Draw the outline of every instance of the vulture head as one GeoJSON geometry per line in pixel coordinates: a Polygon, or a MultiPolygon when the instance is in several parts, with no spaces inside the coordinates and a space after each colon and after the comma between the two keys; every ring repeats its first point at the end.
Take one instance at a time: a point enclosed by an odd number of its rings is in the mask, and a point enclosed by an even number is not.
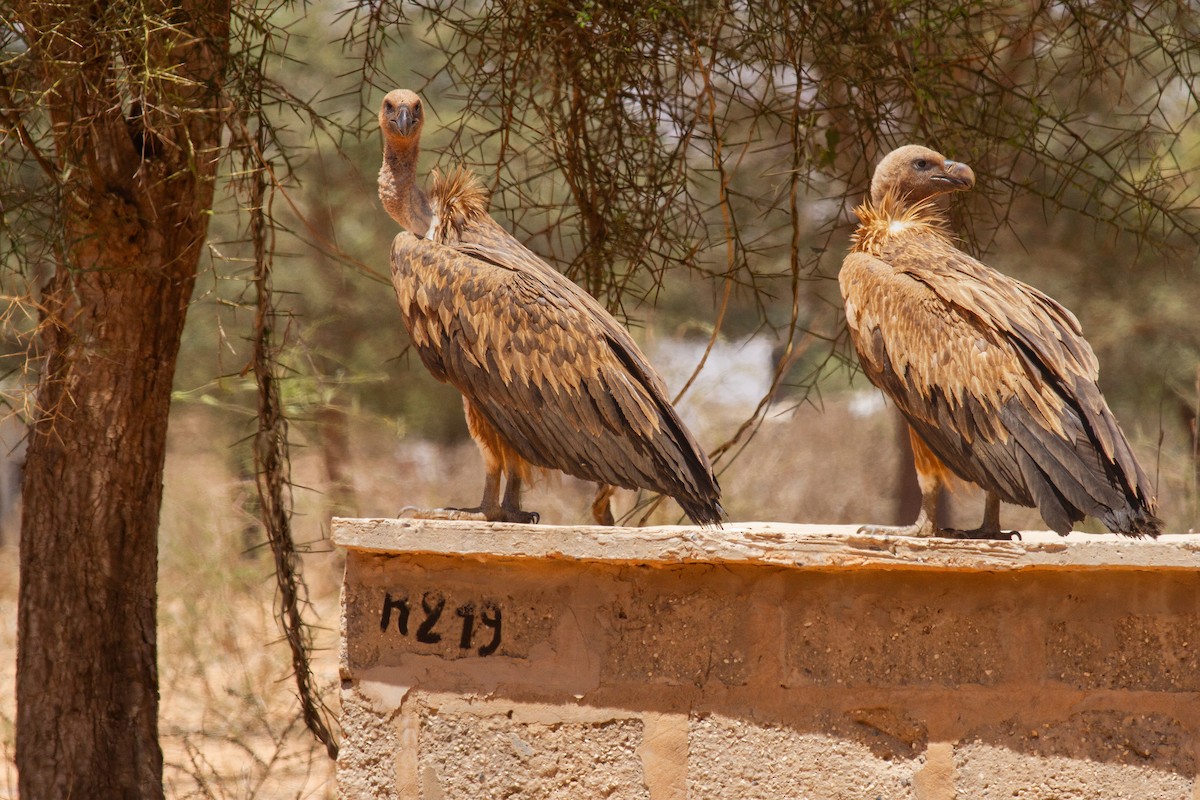
{"type": "Polygon", "coordinates": [[[876,167],[871,185],[871,201],[879,204],[890,191],[910,204],[952,192],[970,190],[976,182],[973,171],[966,163],[952,161],[935,151],[919,145],[907,145],[892,151],[876,167]]]}
{"type": "Polygon", "coordinates": [[[384,135],[390,142],[401,145],[411,142],[418,142],[423,124],[424,117],[421,99],[413,91],[398,89],[388,93],[382,101],[379,117],[380,128],[384,135]]]}

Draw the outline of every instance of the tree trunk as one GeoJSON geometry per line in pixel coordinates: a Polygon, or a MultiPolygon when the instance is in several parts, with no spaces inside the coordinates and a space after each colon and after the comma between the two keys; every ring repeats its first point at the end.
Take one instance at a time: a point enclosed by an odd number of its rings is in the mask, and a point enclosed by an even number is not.
{"type": "MultiPolygon", "coordinates": [[[[22,797],[162,797],[162,758],[157,739],[156,605],[157,531],[168,410],[174,363],[191,283],[190,275],[165,275],[161,268],[140,272],[58,273],[45,300],[70,319],[69,327],[52,329],[45,343],[50,356],[39,388],[40,415],[32,431],[24,481],[19,613],[17,753],[22,797]]],[[[141,253],[112,250],[111,254],[145,258],[141,253]]]]}
{"type": "Polygon", "coordinates": [[[30,4],[16,9],[46,98],[59,181],[61,238],[55,274],[43,290],[39,385],[23,484],[17,687],[17,761],[22,798],[162,798],[162,756],[157,737],[156,605],[157,537],[170,393],[182,330],[207,227],[222,126],[220,87],[228,51],[229,5],[199,2],[170,9],[155,3],[30,4]]]}

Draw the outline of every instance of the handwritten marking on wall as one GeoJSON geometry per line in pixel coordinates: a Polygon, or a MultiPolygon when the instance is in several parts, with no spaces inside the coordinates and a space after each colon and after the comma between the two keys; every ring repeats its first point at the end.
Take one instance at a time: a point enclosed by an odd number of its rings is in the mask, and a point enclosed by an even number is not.
{"type": "MultiPolygon", "coordinates": [[[[416,641],[423,644],[439,644],[444,634],[455,630],[455,622],[445,614],[448,599],[440,591],[425,591],[417,601],[408,595],[396,597],[390,592],[384,592],[380,618],[380,630],[385,634],[392,631],[402,637],[410,636],[410,623],[417,623],[413,635],[416,641]]],[[[460,621],[457,626],[459,649],[465,651],[474,648],[477,630],[485,635],[487,630],[491,631],[490,639],[476,648],[476,653],[483,658],[495,653],[502,640],[502,610],[496,602],[484,600],[478,603],[469,601],[456,606],[453,617],[460,621]]]]}

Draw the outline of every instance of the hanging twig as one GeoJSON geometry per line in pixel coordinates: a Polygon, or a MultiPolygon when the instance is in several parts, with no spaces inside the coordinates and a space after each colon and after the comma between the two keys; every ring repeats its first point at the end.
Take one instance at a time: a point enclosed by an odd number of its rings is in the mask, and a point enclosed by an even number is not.
{"type": "Polygon", "coordinates": [[[331,759],[337,758],[338,745],[328,722],[329,714],[315,685],[309,658],[312,648],[312,633],[304,621],[301,608],[307,603],[307,589],[300,574],[301,558],[296,550],[291,527],[292,507],[288,426],[280,391],[278,357],[287,335],[277,338],[276,331],[280,319],[272,286],[273,227],[268,198],[273,195],[269,164],[264,156],[266,125],[259,119],[254,139],[244,128],[241,133],[248,146],[244,155],[249,176],[250,237],[254,251],[256,308],[254,330],[253,369],[257,390],[258,426],[254,442],[256,481],[263,524],[275,563],[275,575],[279,598],[277,614],[291,652],[293,672],[305,725],[324,746],[331,759]]]}

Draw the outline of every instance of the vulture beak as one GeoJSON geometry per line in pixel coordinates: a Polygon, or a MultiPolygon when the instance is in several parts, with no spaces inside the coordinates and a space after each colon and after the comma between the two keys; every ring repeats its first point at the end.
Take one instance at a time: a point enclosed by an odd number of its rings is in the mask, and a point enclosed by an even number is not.
{"type": "Polygon", "coordinates": [[[417,126],[418,119],[417,115],[413,113],[413,109],[406,105],[400,105],[391,120],[393,126],[401,136],[408,137],[414,132],[417,126]]]}
{"type": "Polygon", "coordinates": [[[970,190],[975,184],[975,176],[973,170],[965,163],[946,160],[943,167],[944,173],[932,176],[934,182],[947,185],[950,190],[970,190]]]}

